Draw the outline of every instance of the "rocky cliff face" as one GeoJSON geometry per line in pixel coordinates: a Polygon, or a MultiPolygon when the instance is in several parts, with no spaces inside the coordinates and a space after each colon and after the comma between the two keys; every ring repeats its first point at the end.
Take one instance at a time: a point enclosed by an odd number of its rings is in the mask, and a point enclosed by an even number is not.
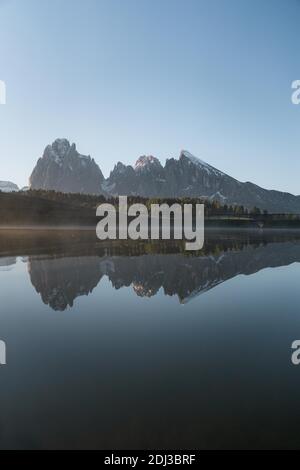
{"type": "Polygon", "coordinates": [[[156,197],[162,194],[166,183],[165,176],[165,170],[161,164],[158,159],[152,156],[141,156],[137,161],[135,165],[135,171],[137,179],[137,188],[136,190],[137,194],[142,195],[148,197],[156,197]]]}
{"type": "Polygon", "coordinates": [[[137,180],[136,173],[131,165],[125,166],[123,163],[119,162],[115,166],[108,179],[102,183],[102,190],[105,194],[112,195],[132,195],[136,194],[137,186],[138,181],[137,180]]]}
{"type": "Polygon", "coordinates": [[[63,192],[97,194],[101,192],[101,184],[104,178],[100,169],[93,159],[89,156],[82,155],[77,152],[75,144],[70,145],[69,141],[65,139],[57,139],[53,144],[47,146],[42,157],[38,160],[37,164],[32,173],[30,179],[30,185],[31,189],[42,189],[59,191],[63,192]]]}

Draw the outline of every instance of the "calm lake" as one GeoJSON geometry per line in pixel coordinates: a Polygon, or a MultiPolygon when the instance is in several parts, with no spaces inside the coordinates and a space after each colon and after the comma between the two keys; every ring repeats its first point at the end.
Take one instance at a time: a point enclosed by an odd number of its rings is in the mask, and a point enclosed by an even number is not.
{"type": "Polygon", "coordinates": [[[291,343],[300,337],[300,233],[279,231],[207,232],[204,249],[198,254],[185,253],[182,246],[166,242],[162,244],[106,245],[96,240],[95,232],[17,231],[0,230],[0,293],[1,305],[0,338],[6,345],[6,365],[0,365],[0,448],[19,449],[131,449],[300,448],[300,367],[291,363],[291,343]]]}

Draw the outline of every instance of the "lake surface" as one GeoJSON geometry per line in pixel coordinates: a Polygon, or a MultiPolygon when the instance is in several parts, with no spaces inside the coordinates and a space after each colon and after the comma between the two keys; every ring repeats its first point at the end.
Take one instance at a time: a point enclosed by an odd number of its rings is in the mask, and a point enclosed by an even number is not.
{"type": "Polygon", "coordinates": [[[182,247],[166,242],[162,244],[106,245],[96,240],[95,234],[87,232],[16,231],[0,230],[0,292],[1,306],[0,339],[6,343],[6,365],[0,365],[0,448],[5,449],[86,449],[131,449],[300,448],[300,367],[291,363],[291,343],[300,336],[300,234],[296,232],[208,232],[203,252],[192,255],[183,251],[182,247]]]}

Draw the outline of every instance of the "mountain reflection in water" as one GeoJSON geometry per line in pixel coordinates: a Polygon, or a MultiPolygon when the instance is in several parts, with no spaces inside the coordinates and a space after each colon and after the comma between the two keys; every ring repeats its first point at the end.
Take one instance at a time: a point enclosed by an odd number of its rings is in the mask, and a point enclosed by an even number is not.
{"type": "MultiPolygon", "coordinates": [[[[268,234],[255,233],[246,233],[218,235],[214,233],[208,235],[204,249],[199,253],[193,255],[184,253],[180,245],[152,245],[143,244],[138,255],[136,246],[121,246],[116,244],[104,247],[94,242],[91,234],[77,235],[69,242],[63,243],[63,236],[48,245],[48,251],[45,244],[44,253],[30,254],[24,260],[27,264],[31,282],[44,303],[54,310],[61,311],[73,306],[75,299],[80,296],[89,295],[106,275],[114,289],[130,286],[139,297],[154,297],[161,289],[166,296],[177,296],[180,303],[186,303],[199,295],[240,274],[250,275],[265,268],[283,266],[300,261],[300,237],[296,232],[288,235],[280,232],[268,234]]],[[[0,269],[10,268],[16,261],[15,257],[0,257],[0,269]]],[[[43,243],[26,245],[25,250],[32,252],[34,245],[37,249],[45,243],[45,234],[37,240],[43,243]]]]}

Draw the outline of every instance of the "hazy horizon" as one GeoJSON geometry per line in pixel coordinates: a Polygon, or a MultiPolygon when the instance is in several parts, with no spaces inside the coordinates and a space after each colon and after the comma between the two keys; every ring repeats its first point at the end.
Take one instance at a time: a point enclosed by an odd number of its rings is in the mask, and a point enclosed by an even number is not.
{"type": "Polygon", "coordinates": [[[300,164],[298,157],[298,131],[300,124],[300,107],[291,103],[291,82],[300,78],[300,69],[296,56],[296,46],[299,33],[298,20],[300,9],[300,1],[269,0],[248,2],[244,0],[213,1],[195,0],[138,1],[104,0],[55,0],[51,2],[32,0],[0,0],[0,79],[7,83],[7,104],[0,106],[1,141],[0,150],[2,164],[0,178],[25,187],[38,158],[42,156],[45,147],[57,138],[65,138],[75,143],[79,152],[93,157],[106,177],[118,161],[133,165],[140,155],[154,155],[164,164],[166,158],[178,158],[181,150],[185,149],[238,180],[252,182],[266,188],[300,194],[298,179],[300,164]]]}

